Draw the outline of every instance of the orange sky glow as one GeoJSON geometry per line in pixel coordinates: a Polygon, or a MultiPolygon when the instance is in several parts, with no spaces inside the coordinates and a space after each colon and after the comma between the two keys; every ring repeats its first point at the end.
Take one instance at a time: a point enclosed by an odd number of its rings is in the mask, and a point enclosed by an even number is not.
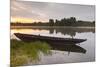
{"type": "Polygon", "coordinates": [[[11,17],[11,22],[15,22],[26,23],[31,23],[35,20],[29,18],[25,18],[15,17],[11,17]]]}
{"type": "Polygon", "coordinates": [[[11,17],[11,22],[16,23],[16,22],[25,23],[30,23],[43,21],[45,20],[38,19],[34,19],[36,20],[29,18],[17,17],[11,17]]]}

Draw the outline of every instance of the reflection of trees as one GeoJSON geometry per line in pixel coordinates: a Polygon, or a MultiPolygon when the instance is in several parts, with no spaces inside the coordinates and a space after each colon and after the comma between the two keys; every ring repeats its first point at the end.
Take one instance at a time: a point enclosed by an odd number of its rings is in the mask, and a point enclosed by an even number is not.
{"type": "MultiPolygon", "coordinates": [[[[92,33],[95,33],[95,28],[76,28],[74,27],[74,28],[61,28],[61,27],[57,27],[57,28],[51,28],[51,27],[35,27],[35,28],[31,28],[31,29],[34,29],[34,30],[40,30],[41,31],[41,30],[48,30],[49,31],[49,34],[53,34],[55,29],[56,35],[57,33],[61,33],[62,35],[66,35],[67,34],[67,35],[70,35],[73,38],[76,35],[76,33],[92,32],[92,33]]],[[[24,29],[24,28],[23,28],[24,29]]],[[[26,28],[25,28],[26,29],[26,28]]],[[[30,29],[30,28],[29,28],[30,29]]],[[[17,30],[18,30],[18,29],[17,30]]],[[[19,30],[20,30],[20,29],[19,30]]]]}
{"type": "Polygon", "coordinates": [[[56,34],[59,33],[63,34],[61,35],[66,35],[66,34],[71,36],[72,38],[77,34],[75,33],[79,33],[90,32],[95,33],[95,29],[93,28],[62,28],[58,27],[60,28],[38,28],[36,29],[43,30],[49,30],[49,33],[52,34],[53,34],[55,29],[56,34]]]}
{"type": "Polygon", "coordinates": [[[53,34],[54,33],[54,29],[52,28],[50,28],[49,31],[50,34],[53,34]]]}
{"type": "Polygon", "coordinates": [[[75,30],[67,28],[59,28],[55,29],[57,34],[58,32],[59,34],[59,32],[64,35],[67,35],[65,34],[72,36],[70,37],[74,37],[76,34],[75,30]]]}
{"type": "Polygon", "coordinates": [[[72,38],[77,34],[75,33],[79,33],[90,32],[95,33],[95,29],[92,29],[88,28],[90,29],[86,28],[55,28],[53,29],[49,29],[51,30],[47,29],[51,32],[49,33],[51,34],[55,33],[52,31],[55,30],[57,35],[57,33],[62,33],[60,34],[66,35],[66,34],[71,36],[72,38]]]}
{"type": "Polygon", "coordinates": [[[75,33],[79,33],[90,32],[95,33],[95,29],[93,28],[36,28],[34,29],[43,30],[49,30],[49,33],[52,34],[53,34],[55,29],[56,34],[59,33],[63,34],[61,35],[66,35],[66,34],[71,36],[72,38],[77,34],[75,33]]]}

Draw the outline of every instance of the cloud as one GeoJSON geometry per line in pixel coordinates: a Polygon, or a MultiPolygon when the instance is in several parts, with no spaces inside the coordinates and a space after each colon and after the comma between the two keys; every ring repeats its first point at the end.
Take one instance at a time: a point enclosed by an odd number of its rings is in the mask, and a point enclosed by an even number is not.
{"type": "Polygon", "coordinates": [[[35,20],[41,20],[48,21],[48,19],[52,18],[56,19],[60,19],[66,17],[66,18],[69,17],[73,16],[80,20],[87,20],[85,21],[89,20],[90,21],[95,20],[95,6],[93,5],[82,5],[68,4],[51,3],[41,2],[26,1],[22,1],[12,0],[11,3],[11,16],[12,16],[16,17],[14,16],[20,17],[31,18],[35,20]]]}

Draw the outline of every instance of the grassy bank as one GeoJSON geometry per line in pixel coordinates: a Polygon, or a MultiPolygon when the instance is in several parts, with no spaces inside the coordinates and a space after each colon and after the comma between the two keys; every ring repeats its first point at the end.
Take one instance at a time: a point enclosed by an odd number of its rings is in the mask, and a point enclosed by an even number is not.
{"type": "Polygon", "coordinates": [[[11,50],[11,53],[10,58],[11,62],[10,60],[11,66],[12,67],[24,65],[26,65],[30,62],[33,62],[34,63],[39,60],[39,56],[40,52],[41,52],[46,55],[51,54],[50,49],[51,49],[49,45],[47,43],[38,41],[34,42],[27,43],[22,41],[15,40],[11,40],[11,48],[10,46],[11,50]]]}

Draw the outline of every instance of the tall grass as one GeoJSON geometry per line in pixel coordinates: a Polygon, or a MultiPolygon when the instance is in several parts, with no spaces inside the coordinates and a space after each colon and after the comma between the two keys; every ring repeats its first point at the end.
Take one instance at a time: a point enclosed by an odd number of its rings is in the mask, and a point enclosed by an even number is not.
{"type": "Polygon", "coordinates": [[[12,67],[24,65],[26,65],[30,62],[29,61],[36,63],[34,62],[39,60],[39,56],[40,52],[41,52],[46,55],[51,54],[50,49],[52,48],[49,46],[50,45],[44,42],[39,41],[33,42],[28,43],[26,42],[15,40],[11,40],[11,47],[10,45],[11,49],[11,55],[10,59],[11,61],[10,62],[12,67]]]}

